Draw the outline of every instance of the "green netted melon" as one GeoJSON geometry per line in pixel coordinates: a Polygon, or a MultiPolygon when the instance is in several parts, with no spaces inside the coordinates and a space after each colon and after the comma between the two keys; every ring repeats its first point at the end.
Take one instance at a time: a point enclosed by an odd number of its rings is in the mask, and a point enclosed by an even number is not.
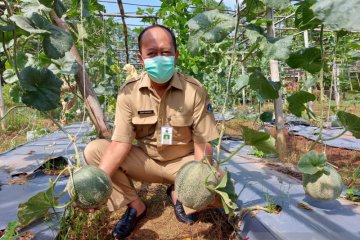
{"type": "Polygon", "coordinates": [[[328,167],[329,171],[329,176],[321,172],[313,175],[307,174],[303,174],[303,186],[306,194],[315,199],[320,200],[333,200],[340,196],[342,189],[343,185],[341,177],[333,167],[328,167]]]}
{"type": "Polygon", "coordinates": [[[73,177],[73,185],[70,179],[68,182],[68,191],[71,197],[77,204],[81,208],[95,208],[103,204],[107,201],[111,194],[112,190],[112,184],[110,179],[106,173],[97,167],[89,165],[82,167],[74,172],[73,177]]]}
{"type": "Polygon", "coordinates": [[[178,197],[179,201],[183,203],[184,206],[194,209],[201,209],[205,207],[214,200],[215,196],[215,192],[209,190],[206,186],[206,178],[210,175],[208,179],[208,183],[211,187],[215,187],[219,184],[220,180],[211,172],[211,167],[207,164],[200,161],[190,161],[182,166],[178,172],[176,176],[175,183],[175,187],[178,197]]]}

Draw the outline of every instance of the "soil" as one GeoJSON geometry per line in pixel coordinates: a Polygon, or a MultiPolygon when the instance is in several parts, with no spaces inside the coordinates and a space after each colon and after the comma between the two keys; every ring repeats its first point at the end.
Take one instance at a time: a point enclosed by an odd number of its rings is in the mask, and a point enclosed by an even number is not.
{"type": "MultiPolygon", "coordinates": [[[[328,161],[335,166],[342,177],[345,185],[355,187],[360,187],[360,177],[354,182],[350,179],[353,172],[360,163],[360,151],[358,151],[328,146],[325,147],[321,144],[315,144],[314,150],[320,152],[325,151],[328,161]]],[[[285,159],[280,164],[268,163],[267,164],[276,170],[293,176],[301,180],[301,173],[294,171],[295,167],[301,156],[309,151],[310,146],[315,142],[302,136],[299,136],[289,133],[286,129],[285,134],[287,146],[287,153],[285,159]]],[[[254,126],[253,122],[246,120],[231,120],[226,123],[226,134],[237,137],[241,136],[240,126],[247,126],[253,128],[259,128],[259,126],[254,126]]],[[[271,126],[266,126],[266,128],[270,134],[274,136],[276,132],[275,128],[271,126]]],[[[346,136],[347,138],[352,136],[346,136]]]]}
{"type": "MultiPolygon", "coordinates": [[[[170,205],[166,195],[166,190],[167,186],[162,184],[145,184],[146,186],[141,188],[140,183],[136,182],[135,186],[138,190],[139,195],[147,206],[147,216],[139,222],[137,227],[127,239],[131,240],[146,239],[167,239],[171,240],[180,239],[196,239],[200,240],[205,239],[239,239],[236,234],[233,228],[219,211],[212,209],[205,210],[199,214],[199,220],[191,226],[180,222],[176,219],[172,205],[170,205]]],[[[97,216],[90,217],[91,221],[84,223],[80,234],[75,234],[75,231],[71,231],[72,235],[69,239],[77,240],[96,239],[96,235],[101,239],[113,239],[111,234],[114,227],[127,208],[123,208],[119,210],[111,213],[103,208],[101,216],[97,216]]],[[[79,213],[78,217],[81,218],[79,213]]]]}

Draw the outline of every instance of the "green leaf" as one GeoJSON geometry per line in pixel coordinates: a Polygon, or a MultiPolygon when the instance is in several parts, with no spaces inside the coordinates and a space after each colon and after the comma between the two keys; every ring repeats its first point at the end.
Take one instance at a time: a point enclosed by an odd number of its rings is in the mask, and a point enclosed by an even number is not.
{"type": "Polygon", "coordinates": [[[29,18],[31,21],[37,28],[45,30],[49,30],[53,24],[44,17],[38,13],[34,12],[29,15],[29,18]]]}
{"type": "Polygon", "coordinates": [[[249,84],[251,89],[255,91],[264,99],[275,99],[279,97],[278,92],[272,85],[263,75],[259,70],[256,70],[250,75],[249,80],[249,84]]]}
{"type": "Polygon", "coordinates": [[[53,193],[53,189],[50,187],[47,191],[41,192],[38,193],[30,198],[27,202],[19,204],[18,211],[18,215],[19,223],[23,226],[25,226],[38,219],[42,218],[48,214],[49,213],[48,209],[53,207],[57,205],[57,202],[54,197],[53,193]]]}
{"type": "Polygon", "coordinates": [[[23,93],[21,88],[19,84],[15,84],[11,86],[10,90],[9,94],[10,93],[11,100],[15,103],[21,103],[21,96],[23,93]]]}
{"type": "Polygon", "coordinates": [[[52,60],[52,64],[47,68],[50,70],[54,73],[56,74],[59,73],[67,75],[73,75],[77,74],[78,70],[79,70],[79,66],[76,61],[75,57],[69,52],[66,52],[64,57],[57,60],[52,60]]]}
{"type": "Polygon", "coordinates": [[[312,101],[313,101],[316,99],[315,95],[312,94],[308,92],[304,91],[301,90],[294,93],[291,96],[287,97],[287,100],[289,104],[288,110],[292,113],[298,117],[301,117],[301,113],[305,110],[307,110],[305,103],[312,101]]]}
{"type": "Polygon", "coordinates": [[[327,160],[326,155],[321,153],[319,155],[316,151],[312,150],[301,157],[298,163],[298,166],[301,172],[305,174],[309,174],[311,175],[316,174],[320,172],[323,172],[325,165],[326,167],[327,160]]]}
{"type": "Polygon", "coordinates": [[[52,8],[54,3],[54,0],[39,0],[40,3],[47,7],[52,8]]]}
{"type": "Polygon", "coordinates": [[[267,37],[262,28],[254,24],[249,24],[246,26],[245,35],[251,44],[259,43],[259,48],[268,59],[281,60],[286,60],[290,53],[290,49],[292,42],[292,36],[287,36],[279,38],[275,38],[267,37]]]}
{"type": "Polygon", "coordinates": [[[18,78],[14,69],[6,69],[3,73],[3,78],[6,83],[11,84],[16,82],[17,80],[18,82],[18,78]]]}
{"type": "Polygon", "coordinates": [[[14,30],[15,30],[15,24],[14,24],[6,19],[3,14],[3,16],[0,17],[0,33],[3,32],[10,32],[14,30]]]}
{"type": "Polygon", "coordinates": [[[0,239],[5,240],[10,240],[15,239],[15,238],[17,235],[17,230],[16,230],[18,226],[18,224],[16,220],[15,220],[13,221],[12,221],[8,223],[3,236],[0,239]]]}
{"type": "Polygon", "coordinates": [[[59,106],[60,94],[60,89],[63,82],[55,75],[51,71],[47,69],[38,69],[31,67],[26,67],[21,71],[20,76],[20,83],[23,88],[25,92],[23,93],[22,98],[23,103],[29,106],[37,109],[41,111],[45,111],[54,109],[59,106]]]}
{"type": "Polygon", "coordinates": [[[48,29],[51,33],[50,35],[46,35],[43,40],[43,46],[45,54],[49,57],[54,59],[58,59],[64,57],[66,52],[70,50],[70,49],[73,45],[73,40],[71,34],[55,26],[50,26],[52,27],[48,29]]]}
{"type": "Polygon", "coordinates": [[[60,19],[65,13],[66,13],[67,9],[61,0],[56,0],[54,1],[54,5],[53,7],[55,11],[55,12],[60,19]]]}
{"type": "Polygon", "coordinates": [[[285,36],[287,37],[275,38],[266,38],[266,42],[265,40],[261,41],[259,48],[264,54],[264,56],[268,58],[268,59],[281,60],[286,60],[289,56],[290,52],[290,48],[292,44],[292,36],[285,36]]]}
{"type": "Polygon", "coordinates": [[[263,122],[271,122],[273,119],[273,112],[271,111],[267,111],[260,114],[260,120],[263,122]]]}
{"type": "Polygon", "coordinates": [[[325,26],[333,30],[360,31],[360,0],[339,0],[335,1],[331,0],[319,0],[311,7],[315,14],[315,16],[323,22],[325,26]]]}
{"type": "Polygon", "coordinates": [[[217,43],[223,40],[234,30],[236,22],[234,17],[227,14],[221,13],[216,9],[214,10],[208,11],[201,13],[197,15],[191,19],[186,23],[188,25],[190,32],[189,43],[189,47],[190,51],[194,54],[198,50],[199,46],[199,40],[203,40],[207,42],[217,43]]]}
{"type": "Polygon", "coordinates": [[[257,15],[261,12],[265,10],[265,7],[263,3],[259,0],[244,0],[243,3],[244,5],[245,3],[245,8],[242,12],[244,13],[246,17],[249,22],[257,17],[257,15]]]}
{"type": "Polygon", "coordinates": [[[245,126],[241,126],[242,132],[242,138],[243,138],[246,145],[250,145],[265,153],[277,153],[275,145],[275,139],[269,134],[265,132],[262,132],[251,129],[245,126]]]}
{"type": "Polygon", "coordinates": [[[292,68],[301,68],[311,73],[316,73],[320,71],[322,66],[321,61],[321,50],[317,48],[313,47],[309,47],[311,48],[305,48],[298,51],[290,54],[289,58],[285,62],[292,68]]]}
{"type": "Polygon", "coordinates": [[[338,119],[344,127],[344,128],[352,133],[355,138],[360,139],[360,117],[357,116],[353,114],[342,111],[338,111],[337,113],[337,117],[338,119]]]}
{"type": "Polygon", "coordinates": [[[15,15],[14,15],[10,17],[10,18],[17,26],[26,31],[30,33],[39,34],[50,33],[49,31],[42,29],[36,26],[29,18],[23,16],[15,15]]]}
{"type": "Polygon", "coordinates": [[[222,203],[224,207],[225,213],[228,214],[233,211],[238,207],[237,204],[238,195],[235,192],[235,188],[233,183],[231,179],[231,176],[230,172],[226,171],[220,183],[215,188],[215,192],[219,194],[222,200],[222,203]]]}
{"type": "Polygon", "coordinates": [[[39,2],[38,0],[22,0],[21,8],[22,12],[24,12],[26,16],[34,12],[41,13],[43,12],[48,13],[52,10],[51,9],[50,7],[47,7],[39,2]]]}
{"type": "Polygon", "coordinates": [[[238,79],[236,81],[234,88],[236,91],[240,91],[242,88],[246,87],[249,83],[249,75],[240,75],[238,79]]]}
{"type": "Polygon", "coordinates": [[[280,10],[285,8],[289,6],[290,0],[261,0],[268,8],[277,9],[275,10],[280,10]]]}
{"type": "Polygon", "coordinates": [[[316,0],[307,0],[297,3],[298,7],[295,12],[295,22],[294,22],[296,27],[301,30],[313,29],[321,24],[321,21],[315,17],[314,13],[311,8],[311,7],[315,2],[316,4],[316,0]]]}

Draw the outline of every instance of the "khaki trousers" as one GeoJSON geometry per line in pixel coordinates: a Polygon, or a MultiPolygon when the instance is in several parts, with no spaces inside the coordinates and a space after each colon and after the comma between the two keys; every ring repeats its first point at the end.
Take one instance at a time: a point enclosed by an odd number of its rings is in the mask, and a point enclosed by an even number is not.
{"type": "MultiPolygon", "coordinates": [[[[170,161],[157,161],[150,158],[137,146],[132,146],[132,147],[128,156],[122,164],[118,171],[112,176],[113,190],[112,194],[107,204],[110,211],[114,211],[128,204],[139,197],[132,183],[131,179],[138,181],[141,181],[153,183],[161,183],[172,184],[174,183],[176,174],[182,165],[189,161],[194,160],[194,155],[190,155],[170,161]]],[[[110,143],[110,140],[99,139],[91,142],[85,147],[84,154],[85,160],[88,165],[93,165],[98,166],[103,154],[110,143]]]]}

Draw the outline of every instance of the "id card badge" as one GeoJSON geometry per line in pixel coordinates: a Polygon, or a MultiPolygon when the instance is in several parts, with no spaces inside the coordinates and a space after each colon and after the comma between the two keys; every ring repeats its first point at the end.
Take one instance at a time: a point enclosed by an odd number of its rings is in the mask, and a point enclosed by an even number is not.
{"type": "Polygon", "coordinates": [[[162,127],[161,128],[161,144],[164,145],[170,145],[172,144],[173,132],[173,128],[168,126],[164,126],[162,127]]]}

